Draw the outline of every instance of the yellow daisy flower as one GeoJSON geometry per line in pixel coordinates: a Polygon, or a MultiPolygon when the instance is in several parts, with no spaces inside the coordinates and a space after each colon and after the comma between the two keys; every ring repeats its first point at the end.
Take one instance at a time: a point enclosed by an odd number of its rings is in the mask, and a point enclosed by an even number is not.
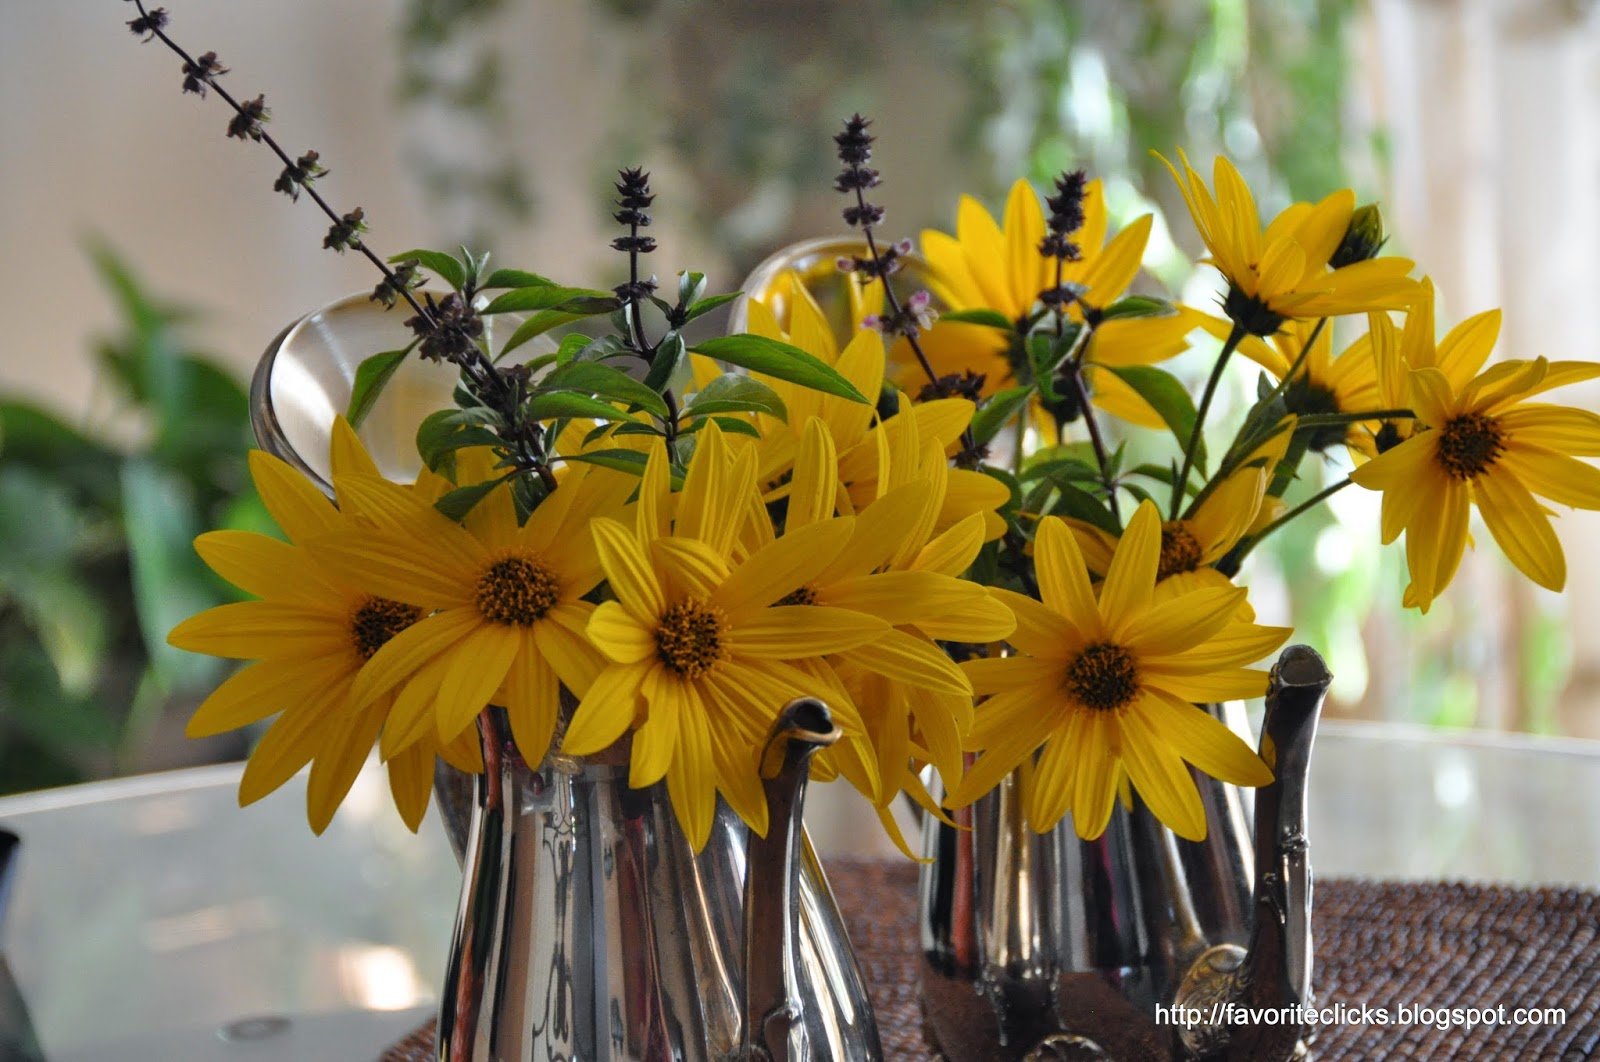
{"type": "MultiPolygon", "coordinates": [[[[1237,470],[1197,501],[1181,519],[1161,522],[1156,594],[1159,601],[1199,589],[1232,587],[1231,580],[1213,567],[1246,536],[1261,529],[1264,514],[1282,510],[1280,501],[1265,494],[1293,436],[1293,417],[1281,422],[1276,433],[1248,455],[1237,470]]],[[[1093,578],[1105,578],[1121,538],[1084,521],[1063,517],[1093,578]]],[[[1254,618],[1247,602],[1241,602],[1242,618],[1254,618]]]]}
{"type": "MultiPolygon", "coordinates": [[[[1206,587],[1231,587],[1231,580],[1213,567],[1248,533],[1256,521],[1270,478],[1270,470],[1256,466],[1233,474],[1188,515],[1180,519],[1161,522],[1159,557],[1156,579],[1165,594],[1175,595],[1206,587]]],[[[1121,538],[1081,520],[1064,518],[1091,575],[1102,579],[1109,571],[1121,538]]]]}
{"type": "MultiPolygon", "coordinates": [[[[519,751],[530,764],[542,761],[557,724],[560,684],[581,693],[603,663],[582,634],[594,606],[581,599],[601,581],[602,573],[586,527],[591,518],[619,513],[637,478],[588,466],[572,471],[519,527],[508,484],[495,488],[458,525],[429,504],[375,476],[336,476],[336,489],[374,526],[318,539],[312,549],[354,583],[427,615],[378,650],[357,680],[352,697],[360,705],[393,693],[395,702],[380,740],[380,751],[388,759],[431,733],[448,742],[468,730],[479,712],[491,702],[505,707],[519,751]]],[[[463,449],[457,457],[464,485],[490,479],[488,452],[463,449]]]]}
{"type": "Polygon", "coordinates": [[[1253,196],[1234,165],[1219,155],[1214,164],[1215,199],[1180,150],[1183,173],[1158,154],[1177,183],[1201,237],[1210,252],[1209,260],[1223,275],[1230,287],[1223,306],[1229,318],[1251,335],[1275,334],[1286,319],[1327,317],[1376,310],[1403,310],[1417,298],[1419,284],[1407,276],[1415,263],[1398,257],[1377,257],[1329,270],[1329,261],[1345,236],[1355,210],[1354,193],[1348,189],[1333,193],[1316,204],[1296,203],[1285,209],[1263,230],[1253,196]]]}
{"type": "MultiPolygon", "coordinates": [[[[769,502],[783,498],[788,490],[784,478],[792,471],[805,426],[813,416],[826,424],[839,456],[838,475],[848,495],[848,508],[841,497],[840,511],[847,514],[863,508],[895,486],[926,475],[932,461],[943,465],[954,452],[975,411],[974,403],[958,397],[915,403],[900,393],[898,414],[877,422],[874,408],[837,399],[763,378],[789,403],[787,420],[757,415],[753,419],[763,438],[757,448],[759,476],[769,502]],[[931,454],[923,447],[923,439],[937,439],[939,449],[931,454]],[[785,388],[803,393],[792,400],[785,388]]],[[[880,335],[873,331],[860,331],[841,354],[825,314],[797,275],[790,274],[771,303],[753,298],[748,308],[751,332],[792,344],[834,366],[865,394],[878,394],[884,377],[884,351],[880,335]],[[781,319],[773,304],[786,310],[786,319],[781,319]]],[[[983,512],[987,538],[999,538],[1006,527],[995,511],[1009,501],[1009,492],[1000,481],[974,470],[951,470],[937,527],[942,532],[974,512],[983,512]]]]}
{"type": "MultiPolygon", "coordinates": [[[[756,495],[753,461],[725,462],[716,449],[717,430],[707,428],[670,521],[650,496],[665,478],[665,448],[653,452],[632,528],[603,517],[590,523],[599,558],[614,599],[597,607],[587,627],[587,637],[608,659],[573,715],[563,746],[568,754],[590,756],[633,732],[629,785],[642,788],[665,778],[675,813],[697,851],[709,837],[717,793],[758,833],[766,832],[767,812],[755,752],[781,706],[793,697],[818,693],[815,679],[789,661],[856,649],[888,632],[887,622],[846,608],[781,603],[823,571],[849,543],[856,521],[847,517],[820,521],[784,533],[741,560],[731,560],[733,543],[756,495]]],[[[848,735],[864,733],[846,705],[834,704],[835,718],[848,735]]]]}
{"type": "MultiPolygon", "coordinates": [[[[788,601],[846,608],[876,616],[896,628],[864,646],[834,654],[828,662],[854,680],[844,682],[875,740],[880,778],[888,782],[907,773],[905,749],[914,723],[927,759],[950,778],[961,773],[961,740],[971,722],[971,689],[962,674],[932,639],[981,644],[1002,639],[1016,624],[1007,607],[990,596],[983,586],[957,578],[972,564],[983,543],[982,516],[976,513],[937,536],[934,531],[943,502],[944,478],[935,474],[901,485],[859,511],[851,541],[829,565],[789,596],[788,601]],[[871,693],[863,699],[856,691],[870,684],[871,693]]],[[[789,532],[833,518],[838,500],[836,457],[827,427],[818,419],[807,423],[785,516],[789,532]]],[[[948,471],[941,460],[936,471],[948,471]]]]}
{"type": "MultiPolygon", "coordinates": [[[[1289,413],[1297,415],[1352,413],[1395,407],[1384,407],[1370,331],[1357,339],[1336,357],[1332,354],[1332,327],[1318,328],[1315,321],[1291,318],[1269,340],[1247,335],[1239,344],[1238,351],[1265,369],[1275,380],[1280,382],[1310,344],[1310,349],[1293,382],[1285,389],[1283,400],[1289,413]]],[[[1317,429],[1308,442],[1310,450],[1320,452],[1341,443],[1367,456],[1373,456],[1371,424],[1317,429]]],[[[1208,318],[1205,328],[1225,340],[1230,327],[1227,323],[1208,318]]]]}
{"type": "MultiPolygon", "coordinates": [[[[956,236],[929,229],[922,233],[922,249],[930,267],[932,292],[951,310],[989,308],[1016,322],[1030,316],[1041,292],[1056,286],[1056,262],[1038,251],[1047,226],[1039,197],[1025,179],[1013,184],[1000,225],[977,200],[963,195],[958,208],[956,236]]],[[[1085,380],[1095,405],[1133,423],[1154,428],[1166,427],[1160,415],[1120,377],[1099,368],[1155,364],[1187,349],[1186,337],[1205,316],[1184,307],[1173,316],[1119,319],[1102,322],[1084,356],[1085,380]]],[[[1063,263],[1061,280],[1086,286],[1089,304],[1104,308],[1122,297],[1138,273],[1153,219],[1143,216],[1109,240],[1102,181],[1089,181],[1084,202],[1084,225],[1073,238],[1081,249],[1081,260],[1063,263]]],[[[985,395],[1015,384],[1017,373],[1010,359],[1008,335],[991,327],[954,321],[938,321],[918,339],[935,372],[942,376],[971,370],[985,375],[985,395]]],[[[914,393],[927,380],[903,341],[892,352],[896,382],[914,393]]],[[[1068,310],[1069,319],[1082,322],[1082,309],[1075,303],[1068,310]]]]}
{"type": "Polygon", "coordinates": [[[1160,821],[1182,837],[1199,840],[1206,832],[1204,811],[1187,763],[1226,782],[1257,787],[1271,781],[1271,770],[1235,734],[1192,703],[1264,695],[1267,673],[1246,668],[1285,642],[1290,630],[1237,623],[1234,618],[1245,591],[1234,587],[1206,588],[1157,604],[1154,593],[1160,550],[1160,516],[1153,503],[1143,502],[1131,521],[1111,563],[1098,600],[1072,533],[1056,517],[1042,520],[1034,550],[1043,602],[1010,594],[1019,625],[1009,639],[1019,655],[971,661],[963,665],[982,701],[968,745],[983,750],[948,802],[950,806],[967,805],[1025,762],[1033,763],[1023,801],[1031,828],[1046,832],[1070,810],[1078,836],[1092,840],[1105,831],[1124,774],[1160,821]]]}
{"type": "MultiPolygon", "coordinates": [[[[1426,611],[1450,583],[1467,546],[1470,507],[1476,504],[1494,538],[1511,562],[1539,586],[1562,590],[1566,576],[1565,557],[1539,497],[1579,509],[1600,509],[1600,471],[1573,456],[1600,456],[1600,417],[1590,411],[1525,400],[1553,388],[1600,376],[1600,364],[1539,359],[1500,362],[1458,389],[1441,368],[1424,368],[1410,372],[1411,408],[1416,412],[1417,432],[1350,474],[1358,485],[1383,492],[1380,536],[1387,545],[1405,531],[1409,582],[1403,604],[1426,611]]],[[[1469,343],[1493,345],[1489,330],[1480,330],[1469,343]]]]}
{"type": "MultiPolygon", "coordinates": [[[[194,547],[220,576],[259,599],[212,608],[178,625],[168,636],[169,643],[185,650],[256,662],[234,674],[202,703],[186,727],[189,737],[213,736],[279,714],[253,752],[240,783],[239,802],[246,806],[280,787],[309,761],[307,812],[311,828],[320,835],[348,791],[377,738],[391,706],[391,697],[356,703],[350,695],[359,670],[385,643],[423,617],[420,608],[355,588],[338,569],[323,565],[304,543],[343,529],[353,530],[354,518],[338,510],[291,465],[257,450],[249,458],[252,477],[265,506],[290,541],[242,531],[216,531],[199,536],[194,547]]],[[[403,820],[417,830],[431,793],[435,754],[441,753],[462,770],[483,769],[475,740],[443,746],[431,741],[388,763],[390,786],[403,820]]],[[[331,462],[336,474],[376,473],[376,468],[342,417],[334,429],[331,462]]]]}

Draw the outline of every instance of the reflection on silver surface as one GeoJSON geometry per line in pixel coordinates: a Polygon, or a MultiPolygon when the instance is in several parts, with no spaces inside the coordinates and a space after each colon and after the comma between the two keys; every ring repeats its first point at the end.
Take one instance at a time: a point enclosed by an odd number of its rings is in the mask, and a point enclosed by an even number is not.
{"type": "Polygon", "coordinates": [[[1132,811],[1118,806],[1104,835],[1093,841],[1078,840],[1069,820],[1043,836],[1026,829],[1016,775],[956,817],[963,831],[927,819],[919,899],[923,999],[930,1035],[952,1062],[1009,1062],[1096,1050],[1119,1062],[1204,1057],[1221,1050],[1240,1062],[1284,1062],[1297,1050],[1298,1030],[1294,1026],[1228,1027],[1179,1043],[1173,1024],[1155,1022],[1155,1006],[1202,1000],[1272,1008],[1310,1000],[1310,873],[1306,855],[1306,787],[1318,711],[1331,677],[1315,652],[1298,645],[1285,651],[1273,671],[1261,748],[1275,767],[1276,780],[1257,794],[1254,844],[1244,836],[1246,814],[1233,788],[1198,775],[1209,830],[1205,842],[1186,842],[1161,825],[1136,797],[1132,811]]]}
{"type": "Polygon", "coordinates": [[[836,907],[799,827],[799,812],[810,752],[835,732],[825,710],[816,716],[803,701],[790,704],[775,729],[773,772],[767,783],[772,819],[767,839],[755,838],[720,800],[711,840],[697,856],[678,827],[662,783],[640,791],[627,787],[628,764],[550,760],[535,771],[522,762],[505,736],[497,709],[482,716],[487,771],[481,778],[469,837],[466,873],[440,1014],[438,1058],[452,1062],[542,1062],[554,1058],[615,1062],[673,1059],[685,1062],[876,1062],[881,1056],[876,1025],[836,907]]]}
{"type": "MultiPolygon", "coordinates": [[[[330,494],[329,439],[334,419],[348,407],[358,366],[373,354],[404,348],[414,337],[404,324],[409,315],[403,306],[389,311],[363,294],[344,297],[292,324],[273,340],[258,363],[249,395],[252,425],[260,447],[294,466],[330,494]]],[[[384,477],[400,482],[411,482],[420,468],[415,431],[428,414],[454,406],[452,395],[460,370],[448,363],[432,363],[412,354],[400,365],[358,433],[384,477]]],[[[515,314],[485,318],[487,340],[492,346],[496,330],[517,324],[515,314]]],[[[541,335],[522,348],[528,358],[554,349],[553,340],[541,335]]]]}

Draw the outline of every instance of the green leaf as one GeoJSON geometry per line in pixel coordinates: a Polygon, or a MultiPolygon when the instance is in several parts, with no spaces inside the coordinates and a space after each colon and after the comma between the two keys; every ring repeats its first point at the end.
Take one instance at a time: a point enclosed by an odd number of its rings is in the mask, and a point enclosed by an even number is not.
{"type": "Polygon", "coordinates": [[[1151,366],[1102,366],[1100,368],[1116,375],[1131,387],[1157,411],[1182,446],[1186,446],[1195,424],[1196,411],[1188,392],[1177,378],[1164,370],[1151,366]]]}
{"type": "Polygon", "coordinates": [[[638,406],[663,419],[668,416],[668,408],[661,395],[616,368],[589,361],[574,361],[550,373],[539,385],[541,391],[563,390],[586,393],[638,406]]]}
{"type": "Polygon", "coordinates": [[[139,626],[157,679],[169,690],[192,688],[205,684],[216,674],[216,661],[168,646],[166,634],[181,621],[220,602],[209,572],[191,546],[202,525],[189,484],[171,472],[143,459],[130,459],[122,468],[125,521],[139,626]]]}
{"type": "Polygon", "coordinates": [[[403,363],[405,358],[417,344],[413,341],[404,348],[372,355],[362,361],[357,369],[351,396],[345,415],[352,428],[359,428],[372,409],[383,390],[403,363]]]}
{"type": "Polygon", "coordinates": [[[614,295],[590,289],[568,288],[555,285],[541,285],[514,289],[498,296],[480,312],[484,315],[512,312],[528,312],[552,309],[589,315],[610,312],[621,305],[614,295]]]}
{"type": "Polygon", "coordinates": [[[982,325],[1009,332],[1015,329],[1015,323],[1000,312],[990,309],[979,308],[946,312],[939,314],[939,320],[982,325]]]}
{"type": "Polygon", "coordinates": [[[1138,295],[1129,295],[1105,308],[1100,311],[1101,320],[1111,320],[1125,318],[1159,317],[1174,316],[1177,312],[1176,306],[1166,300],[1150,296],[1138,295]]]}
{"type": "Polygon", "coordinates": [[[1024,479],[1031,481],[1037,478],[1060,484],[1070,484],[1080,482],[1099,483],[1102,477],[1097,465],[1092,461],[1085,461],[1074,458],[1061,458],[1037,464],[1025,470],[1024,479]]]}
{"type": "Polygon", "coordinates": [[[68,760],[81,756],[85,750],[111,748],[119,731],[116,722],[103,705],[81,694],[63,687],[47,658],[25,639],[8,638],[0,641],[0,698],[6,703],[5,724],[68,760]]]}
{"type": "Polygon", "coordinates": [[[1154,504],[1154,499],[1149,492],[1135,484],[1124,482],[1120,482],[1119,487],[1129,493],[1138,502],[1150,501],[1154,504]]]}
{"type": "Polygon", "coordinates": [[[538,274],[512,269],[497,269],[479,286],[483,289],[494,289],[554,286],[554,282],[538,274]]]}
{"type": "Polygon", "coordinates": [[[706,278],[703,272],[679,272],[678,297],[679,305],[687,307],[691,306],[700,300],[706,285],[706,278]]]}
{"type": "Polygon", "coordinates": [[[623,449],[607,449],[571,455],[565,455],[563,460],[592,464],[637,475],[643,475],[648,458],[646,454],[638,451],[623,449]]]}
{"type": "Polygon", "coordinates": [[[472,508],[495,488],[518,473],[514,471],[494,480],[455,489],[445,494],[435,502],[435,508],[451,519],[458,521],[462,520],[472,508]]]}
{"type": "Polygon", "coordinates": [[[492,411],[479,407],[471,410],[457,409],[440,410],[428,416],[418,428],[416,440],[418,452],[427,467],[434,471],[449,475],[454,471],[454,451],[468,445],[503,445],[503,440],[489,428],[500,425],[500,418],[492,411]]]}
{"type": "Polygon", "coordinates": [[[681,335],[675,330],[663,336],[657,348],[644,381],[645,386],[659,393],[664,393],[671,385],[683,364],[687,359],[687,348],[681,335]]]}
{"type": "Polygon", "coordinates": [[[741,296],[742,292],[736,291],[710,296],[696,301],[686,309],[683,319],[685,323],[707,314],[741,296]]]}
{"type": "Polygon", "coordinates": [[[454,256],[441,252],[423,249],[415,249],[387,258],[388,263],[397,263],[413,259],[458,291],[464,286],[466,279],[465,267],[454,256]]]}
{"type": "Polygon", "coordinates": [[[708,416],[696,420],[679,431],[679,437],[688,436],[702,429],[708,423],[713,421],[725,432],[761,439],[760,431],[751,423],[737,418],[724,416],[708,416]]]}
{"type": "Polygon", "coordinates": [[[1060,398],[1053,384],[1053,377],[1056,369],[1076,345],[1082,326],[1075,323],[1068,323],[1059,337],[1052,331],[1039,331],[1028,336],[1025,346],[1028,354],[1034,380],[1044,398],[1049,402],[1060,398]]]}
{"type": "Polygon", "coordinates": [[[975,443],[980,446],[985,445],[997,435],[1001,428],[1026,406],[1034,388],[1029,385],[1000,391],[990,397],[972,418],[971,427],[975,443]]]}
{"type": "Polygon", "coordinates": [[[557,365],[565,365],[577,358],[578,354],[592,342],[592,338],[582,333],[574,333],[563,337],[556,352],[555,361],[557,365]]]}
{"type": "Polygon", "coordinates": [[[535,313],[520,324],[507,339],[496,358],[497,361],[508,353],[532,339],[554,328],[580,320],[593,315],[585,313],[550,309],[535,313]]]}
{"type": "Polygon", "coordinates": [[[685,410],[686,415],[696,416],[740,412],[756,412],[766,414],[786,422],[788,418],[787,410],[781,397],[769,386],[747,375],[734,373],[725,373],[708,382],[696,395],[685,410]]]}
{"type": "MultiPolygon", "coordinates": [[[[26,403],[0,401],[0,457],[8,468],[26,467],[38,471],[103,511],[114,511],[120,507],[120,484],[117,471],[121,458],[115,452],[72,428],[53,414],[26,403]]],[[[28,512],[26,506],[17,513],[28,512]]]]}
{"type": "Polygon", "coordinates": [[[864,404],[868,401],[850,382],[830,366],[800,349],[791,345],[751,334],[745,333],[712,339],[697,345],[694,351],[718,360],[819,391],[864,404]]]}
{"type": "Polygon", "coordinates": [[[527,414],[530,419],[541,421],[559,418],[587,418],[616,421],[628,421],[634,419],[631,415],[616,408],[607,402],[578,393],[565,391],[554,391],[536,394],[527,405],[527,414]]]}
{"type": "Polygon", "coordinates": [[[1120,536],[1121,529],[1105,504],[1093,495],[1064,483],[1055,483],[1059,496],[1051,514],[1070,516],[1088,523],[1116,536],[1120,536]]]}

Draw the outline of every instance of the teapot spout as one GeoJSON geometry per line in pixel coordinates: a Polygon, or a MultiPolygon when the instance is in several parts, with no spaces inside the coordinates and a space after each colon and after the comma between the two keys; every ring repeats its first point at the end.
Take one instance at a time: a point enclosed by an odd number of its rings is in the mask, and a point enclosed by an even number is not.
{"type": "Polygon", "coordinates": [[[1256,793],[1254,837],[1256,853],[1252,929],[1247,950],[1228,944],[1211,948],[1197,959],[1181,984],[1175,1004],[1211,1014],[1213,1005],[1232,1003],[1258,1015],[1271,1008],[1277,1016],[1215,1025],[1203,1023],[1182,1029],[1181,1040],[1194,1057],[1232,1062],[1279,1062],[1300,1056],[1302,1024],[1283,1016],[1284,1009],[1310,1004],[1312,971],[1311,924],[1312,878],[1308,856],[1306,802],[1310,758],[1317,720],[1332,677],[1321,657],[1309,647],[1298,645],[1285,649],[1271,673],[1259,752],[1274,772],[1274,781],[1256,793]]]}
{"type": "Polygon", "coordinates": [[[802,1062],[807,1056],[803,1043],[795,1054],[794,1039],[805,1039],[793,990],[798,934],[798,879],[802,857],[802,814],[811,758],[818,751],[836,743],[842,736],[827,707],[819,700],[804,697],[786,704],[769,732],[761,757],[760,769],[770,814],[765,838],[751,832],[748,840],[744,897],[745,922],[743,1031],[738,1061],[802,1062]]]}

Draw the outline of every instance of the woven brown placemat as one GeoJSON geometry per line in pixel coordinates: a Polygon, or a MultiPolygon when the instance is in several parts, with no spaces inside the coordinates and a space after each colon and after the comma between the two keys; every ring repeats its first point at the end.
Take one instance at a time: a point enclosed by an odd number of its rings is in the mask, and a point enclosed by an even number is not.
{"type": "MultiPolygon", "coordinates": [[[[1575,889],[1522,889],[1456,884],[1414,884],[1334,880],[1318,882],[1314,915],[1317,1006],[1357,1011],[1364,1005],[1396,1015],[1399,1007],[1466,1008],[1562,1008],[1565,1022],[1440,1029],[1433,1025],[1344,1024],[1321,1026],[1312,1051],[1317,1062],[1400,1058],[1435,1060],[1546,1060],[1576,1062],[1600,1057],[1600,895],[1575,889]]],[[[838,862],[829,865],[829,875],[872,997],[888,1062],[933,1062],[937,1057],[923,1042],[917,992],[916,867],[908,862],[838,862]]],[[[433,1034],[430,1024],[390,1050],[379,1062],[432,1062],[433,1034]]]]}

